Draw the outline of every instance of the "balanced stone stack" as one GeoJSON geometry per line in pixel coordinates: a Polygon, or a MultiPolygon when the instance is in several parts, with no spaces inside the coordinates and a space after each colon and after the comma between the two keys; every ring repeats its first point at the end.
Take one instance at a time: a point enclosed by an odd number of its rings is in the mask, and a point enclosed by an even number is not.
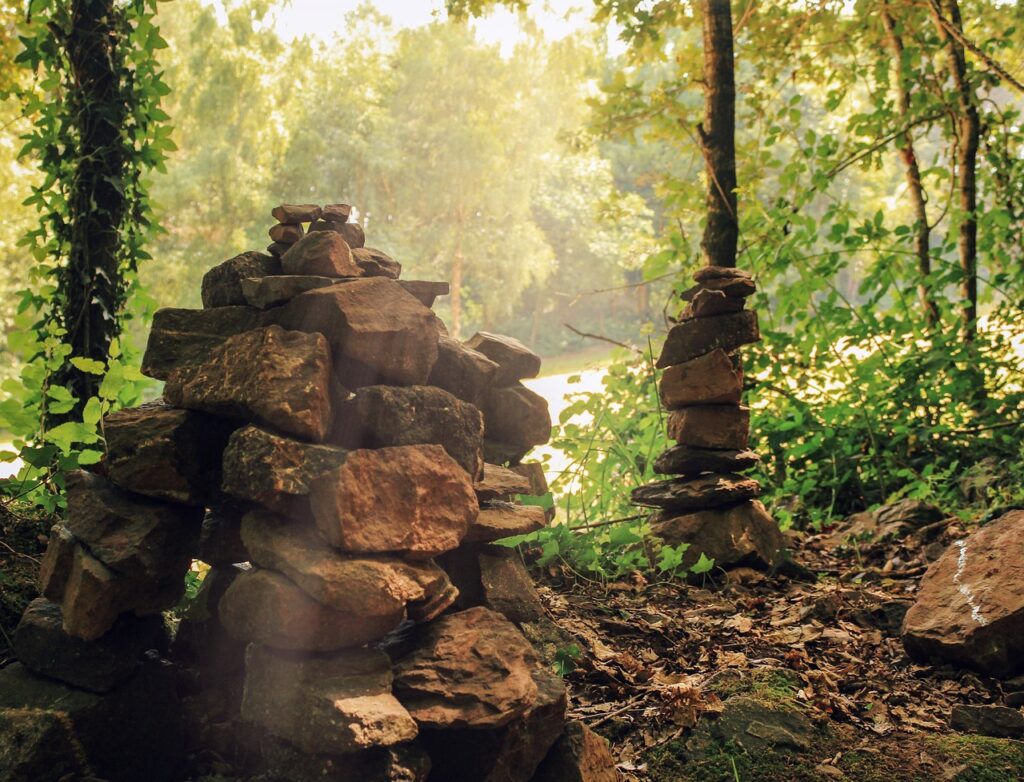
{"type": "Polygon", "coordinates": [[[757,290],[748,272],[733,268],[705,266],[695,274],[696,285],[684,294],[687,305],[670,331],[656,366],[664,371],[658,385],[662,402],[669,412],[668,434],[677,443],[659,456],[654,465],[658,472],[678,476],[634,489],[633,503],[659,509],[652,520],[652,531],[669,545],[690,544],[682,564],[691,566],[703,553],[721,567],[751,566],[765,568],[774,564],[781,545],[781,532],[762,504],[756,500],[760,490],[758,482],[738,474],[757,465],[759,457],[748,449],[749,409],[742,405],[743,371],[739,348],[760,339],[756,312],[744,309],[746,299],[757,290]]]}
{"type": "MultiPolygon", "coordinates": [[[[68,484],[66,521],[54,528],[42,567],[43,597],[31,605],[14,635],[21,666],[9,666],[0,676],[47,677],[57,692],[88,690],[110,700],[139,680],[143,650],[167,653],[186,670],[185,727],[192,743],[255,766],[250,770],[280,780],[530,780],[543,762],[562,769],[572,748],[591,747],[577,766],[614,768],[606,752],[594,760],[594,742],[561,741],[566,707],[565,689],[520,628],[537,628],[546,618],[519,559],[491,542],[546,525],[545,511],[518,498],[547,492],[537,466],[519,463],[529,449],[548,440],[551,424],[545,402],[519,382],[538,373],[540,358],[514,339],[481,332],[465,343],[451,337],[429,306],[448,284],[399,280],[401,264],[369,247],[348,206],[281,205],[273,210],[270,253],[246,252],[211,269],[202,279],[203,310],[163,309],[155,316],[142,371],[166,382],[161,400],[105,417],[106,457],[95,472],[74,474],[68,484]],[[193,558],[211,567],[172,640],[161,639],[158,613],[179,603],[193,558]],[[450,574],[436,561],[448,557],[450,574]]],[[[116,749],[145,756],[156,737],[133,726],[98,727],[85,711],[76,729],[88,768],[108,779],[173,779],[181,754],[159,753],[149,765],[109,762],[116,749]]],[[[49,709],[54,701],[4,693],[0,706],[49,709]]],[[[120,719],[94,708],[109,723],[120,719]]]]}

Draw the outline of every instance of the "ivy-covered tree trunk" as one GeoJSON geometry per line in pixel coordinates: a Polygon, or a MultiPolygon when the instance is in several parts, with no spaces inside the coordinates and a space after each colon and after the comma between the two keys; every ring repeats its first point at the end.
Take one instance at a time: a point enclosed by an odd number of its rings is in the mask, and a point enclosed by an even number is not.
{"type": "MultiPolygon", "coordinates": [[[[57,273],[53,316],[67,332],[65,341],[73,347],[72,355],[106,362],[111,342],[120,332],[119,313],[124,304],[125,288],[121,272],[121,230],[127,207],[124,178],[126,164],[125,149],[121,136],[129,112],[120,80],[117,16],[114,0],[72,0],[71,25],[62,39],[74,88],[65,95],[78,148],[67,151],[75,156],[64,230],[68,257],[57,273]]],[[[77,417],[86,401],[95,394],[101,377],[86,373],[67,363],[55,379],[79,399],[77,407],[65,415],[77,417]]]]}
{"type": "Polygon", "coordinates": [[[707,206],[706,223],[701,243],[704,259],[708,265],[731,267],[736,265],[738,226],[736,189],[737,183],[735,153],[735,87],[732,20],[730,0],[702,0],[705,113],[704,122],[698,126],[707,177],[707,206]]]}

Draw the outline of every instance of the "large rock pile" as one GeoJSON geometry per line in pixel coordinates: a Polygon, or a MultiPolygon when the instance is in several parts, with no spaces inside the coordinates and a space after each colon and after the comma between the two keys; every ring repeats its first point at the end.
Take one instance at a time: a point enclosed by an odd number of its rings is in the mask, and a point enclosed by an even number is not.
{"type": "Polygon", "coordinates": [[[668,335],[656,367],[664,370],[659,386],[662,401],[669,414],[668,433],[677,444],[660,455],[654,465],[658,472],[678,476],[634,489],[633,503],[659,509],[652,520],[652,531],[670,545],[690,544],[682,563],[688,567],[702,554],[714,559],[719,567],[751,566],[765,568],[774,564],[783,540],[777,526],[757,497],[760,490],[758,482],[738,474],[757,465],[759,457],[748,449],[749,409],[742,405],[743,371],[739,348],[760,339],[756,313],[744,309],[745,299],[755,292],[755,285],[749,273],[735,268],[705,266],[695,274],[696,286],[683,294],[688,303],[668,335]]]}
{"type": "MultiPolygon", "coordinates": [[[[74,474],[69,482],[67,520],[53,529],[41,574],[44,597],[29,607],[15,636],[19,664],[0,671],[0,706],[49,711],[59,692],[91,694],[76,728],[87,767],[109,780],[172,779],[181,756],[181,720],[176,721],[177,750],[152,754],[154,715],[137,715],[124,705],[130,687],[167,705],[157,674],[139,670],[144,651],[160,645],[160,612],[178,604],[193,557],[212,566],[169,648],[174,658],[190,667],[185,703],[194,738],[226,756],[242,747],[273,780],[529,780],[564,731],[566,691],[519,628],[538,625],[544,616],[521,616],[522,604],[537,600],[518,560],[490,546],[493,540],[538,529],[548,521],[542,508],[520,504],[519,496],[547,492],[537,465],[519,464],[527,450],[548,440],[551,424],[545,402],[519,382],[538,373],[540,359],[515,339],[481,332],[465,343],[450,337],[430,306],[448,284],[399,280],[401,264],[365,244],[348,206],[283,205],[275,208],[269,253],[246,252],[210,270],[202,281],[203,310],[164,309],[156,314],[142,368],[165,382],[163,400],[105,417],[107,457],[95,472],[74,474]],[[519,576],[513,600],[488,578],[488,556],[519,576]],[[147,765],[111,763],[112,749],[154,757],[147,765]],[[44,697],[29,694],[35,675],[46,677],[44,697]],[[443,555],[456,564],[451,575],[435,561],[443,555]]],[[[594,766],[594,751],[572,763],[594,766]]],[[[610,757],[598,753],[597,765],[611,769],[610,757]]]]}

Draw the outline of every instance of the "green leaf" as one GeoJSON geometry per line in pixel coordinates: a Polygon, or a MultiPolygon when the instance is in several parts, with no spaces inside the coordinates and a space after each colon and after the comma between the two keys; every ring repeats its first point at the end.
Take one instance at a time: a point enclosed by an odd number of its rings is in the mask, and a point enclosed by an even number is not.
{"type": "Polygon", "coordinates": [[[93,359],[81,357],[74,357],[69,360],[73,366],[83,372],[95,375],[103,375],[106,370],[106,366],[103,362],[93,359]]]}
{"type": "Polygon", "coordinates": [[[697,562],[692,565],[689,572],[699,575],[710,571],[714,568],[715,564],[714,558],[708,558],[705,553],[702,552],[697,562]]]}

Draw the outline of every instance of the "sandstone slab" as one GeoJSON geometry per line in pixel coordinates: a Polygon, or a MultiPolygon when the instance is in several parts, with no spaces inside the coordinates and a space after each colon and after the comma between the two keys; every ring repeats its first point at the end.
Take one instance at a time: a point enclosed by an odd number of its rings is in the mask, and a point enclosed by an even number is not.
{"type": "Polygon", "coordinates": [[[498,370],[498,365],[483,354],[469,348],[459,341],[445,336],[440,336],[438,346],[438,356],[429,376],[429,384],[445,389],[464,401],[476,404],[493,384],[498,370]]]}
{"type": "Polygon", "coordinates": [[[510,387],[492,388],[485,393],[479,406],[484,416],[486,439],[508,444],[518,448],[529,448],[547,443],[551,433],[551,420],[547,400],[519,383],[510,387]]]}
{"type": "Polygon", "coordinates": [[[370,277],[380,276],[398,280],[401,274],[402,267],[401,263],[395,260],[381,250],[364,247],[359,247],[352,250],[352,255],[355,262],[360,268],[363,276],[370,277]]]}
{"type": "Polygon", "coordinates": [[[434,314],[404,290],[398,282],[384,277],[371,277],[308,292],[296,297],[275,313],[276,321],[286,328],[323,334],[332,348],[338,378],[348,389],[385,382],[401,385],[424,384],[437,357],[438,334],[433,327],[434,314]]]}
{"type": "Polygon", "coordinates": [[[954,542],[928,570],[921,582],[915,603],[905,617],[902,631],[903,643],[914,660],[939,664],[948,663],[977,670],[993,676],[1008,677],[1024,671],[1024,511],[1012,510],[982,527],[965,539],[954,542]]]}
{"type": "Polygon", "coordinates": [[[711,404],[739,404],[743,388],[743,372],[741,367],[735,365],[731,357],[723,350],[718,349],[681,364],[673,365],[665,370],[659,382],[659,390],[663,404],[670,409],[694,405],[711,404]]]}
{"type": "Polygon", "coordinates": [[[784,539],[776,523],[760,502],[754,500],[727,507],[680,514],[663,513],[652,519],[652,532],[668,545],[675,546],[685,543],[691,547],[684,553],[683,566],[689,568],[696,562],[702,553],[715,560],[716,566],[721,568],[748,567],[767,569],[776,563],[779,550],[784,547],[784,539]]]}
{"type": "Polygon", "coordinates": [[[350,218],[352,210],[351,205],[345,204],[331,204],[324,206],[320,216],[327,221],[342,223],[348,222],[350,218]]]}
{"type": "Polygon", "coordinates": [[[705,472],[736,472],[754,468],[761,460],[754,451],[722,450],[682,445],[677,445],[669,448],[657,457],[654,467],[657,472],[667,474],[693,475],[705,472]]]}
{"type": "Polygon", "coordinates": [[[202,301],[204,308],[214,308],[246,304],[242,289],[242,280],[252,277],[259,277],[281,273],[280,262],[272,255],[251,251],[234,257],[212,268],[203,276],[201,290],[202,301]]]}
{"type": "Polygon", "coordinates": [[[165,397],[172,405],[266,425],[284,432],[315,441],[324,440],[331,422],[330,389],[331,359],[327,341],[320,335],[286,331],[278,326],[271,326],[230,337],[211,351],[206,360],[194,366],[174,370],[165,387],[165,397]]]}
{"type": "Polygon", "coordinates": [[[491,542],[513,536],[529,534],[546,526],[547,520],[544,509],[538,506],[528,505],[519,505],[496,500],[492,500],[483,504],[477,517],[470,525],[465,538],[466,542],[491,542]]]}
{"type": "Polygon", "coordinates": [[[760,492],[760,486],[757,481],[734,474],[722,474],[711,473],[694,477],[674,478],[635,488],[631,495],[634,504],[674,511],[698,510],[732,504],[755,498],[760,492]]]}
{"type": "Polygon", "coordinates": [[[301,224],[276,224],[269,229],[269,236],[275,242],[279,242],[287,244],[293,244],[299,242],[304,236],[304,230],[301,224]]]}
{"type": "Polygon", "coordinates": [[[541,365],[541,358],[520,341],[512,337],[485,332],[478,332],[465,343],[467,347],[484,355],[500,366],[494,380],[496,386],[507,386],[523,379],[533,378],[538,375],[541,365]]]}
{"type": "Polygon", "coordinates": [[[404,289],[416,298],[426,307],[432,307],[438,296],[447,296],[450,292],[450,286],[448,282],[440,281],[408,280],[401,280],[400,283],[404,289]]]}
{"type": "Polygon", "coordinates": [[[281,274],[283,275],[247,278],[242,281],[243,296],[247,304],[258,309],[263,310],[286,303],[296,296],[307,291],[329,286],[337,283],[338,279],[326,276],[281,274]]]}
{"type": "Polygon", "coordinates": [[[677,409],[672,412],[668,421],[668,436],[680,445],[693,448],[713,449],[742,451],[747,448],[749,440],[749,409],[743,406],[727,405],[704,405],[677,409]]]}
{"type": "Polygon", "coordinates": [[[389,658],[381,651],[370,649],[353,649],[325,656],[298,656],[251,644],[246,653],[246,680],[241,709],[243,718],[311,753],[346,753],[399,744],[414,739],[418,732],[416,723],[391,692],[392,676],[389,658]]]}
{"type": "Polygon", "coordinates": [[[743,310],[745,302],[742,298],[728,297],[724,291],[701,288],[693,296],[684,309],[680,316],[680,320],[687,320],[695,318],[703,318],[739,312],[743,310]]]}
{"type": "Polygon", "coordinates": [[[320,531],[331,544],[342,551],[367,553],[402,552],[413,558],[428,558],[458,546],[478,511],[478,503],[468,475],[439,445],[412,445],[350,452],[344,464],[314,481],[309,492],[313,514],[320,531]]]}
{"type": "Polygon", "coordinates": [[[313,204],[282,204],[273,208],[271,212],[272,216],[280,223],[287,224],[297,224],[310,222],[319,218],[322,213],[321,207],[313,204]]]}
{"type": "Polygon", "coordinates": [[[733,351],[745,344],[753,343],[760,340],[756,313],[752,311],[742,311],[736,313],[704,318],[696,318],[680,322],[670,330],[655,367],[662,369],[672,365],[683,363],[720,348],[728,353],[733,351]]]}
{"type": "Polygon", "coordinates": [[[508,502],[514,499],[517,495],[530,495],[534,494],[532,483],[529,478],[511,469],[497,465],[485,464],[482,477],[473,485],[479,501],[498,500],[508,502]]]}
{"type": "Polygon", "coordinates": [[[303,237],[292,245],[281,258],[282,271],[288,275],[312,275],[337,278],[344,277],[361,277],[362,268],[355,262],[350,247],[337,232],[314,232],[303,237]]]}
{"type": "Polygon", "coordinates": [[[160,309],[155,313],[141,367],[142,374],[165,381],[173,370],[196,365],[202,362],[212,350],[222,344],[228,337],[261,327],[261,313],[256,309],[245,306],[225,306],[200,310],[168,308],[160,309]]]}

